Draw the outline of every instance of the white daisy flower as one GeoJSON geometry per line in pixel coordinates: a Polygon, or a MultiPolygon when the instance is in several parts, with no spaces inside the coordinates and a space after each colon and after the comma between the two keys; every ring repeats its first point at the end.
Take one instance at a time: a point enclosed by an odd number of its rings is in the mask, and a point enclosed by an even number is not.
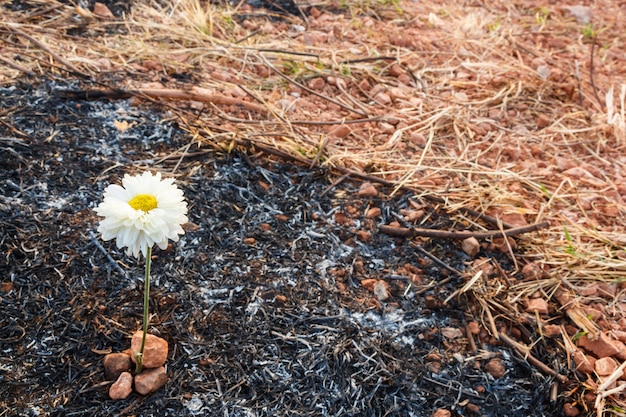
{"type": "Polygon", "coordinates": [[[178,241],[180,235],[185,234],[181,225],[187,222],[187,204],[184,199],[183,193],[174,183],[174,179],[161,179],[161,173],[154,174],[145,171],[142,175],[131,176],[126,174],[122,181],[122,186],[116,185],[109,185],[104,192],[104,199],[95,210],[98,215],[104,217],[97,228],[104,241],[115,239],[118,248],[127,248],[125,253],[139,257],[139,252],[146,256],[148,248],[152,248],[155,243],[162,249],[166,248],[169,240],[178,241]]]}

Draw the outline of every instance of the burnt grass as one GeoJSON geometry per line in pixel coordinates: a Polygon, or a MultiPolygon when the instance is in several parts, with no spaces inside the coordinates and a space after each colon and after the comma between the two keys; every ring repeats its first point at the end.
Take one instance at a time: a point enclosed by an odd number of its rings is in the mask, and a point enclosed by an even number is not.
{"type": "MultiPolygon", "coordinates": [[[[481,344],[477,352],[470,351],[466,338],[447,339],[440,329],[464,327],[472,318],[468,299],[459,298],[443,303],[464,281],[416,250],[411,241],[377,233],[376,225],[389,223],[417,197],[407,193],[388,198],[361,199],[355,195],[361,183],[347,179],[337,184],[327,172],[240,154],[221,154],[192,141],[163,109],[131,106],[125,100],[71,100],[58,93],[69,86],[51,82],[36,86],[21,84],[0,89],[0,278],[0,416],[199,416],[429,416],[442,407],[454,415],[517,416],[561,415],[562,402],[548,400],[553,379],[539,373],[504,345],[481,344]],[[106,186],[145,168],[174,174],[190,205],[188,232],[166,251],[155,250],[152,273],[151,331],[169,341],[168,383],[148,397],[133,393],[126,401],[110,401],[102,366],[103,354],[128,349],[131,333],[141,327],[143,265],[98,237],[94,210],[106,186]],[[365,279],[379,279],[389,283],[389,298],[380,301],[360,283],[365,279]],[[500,357],[507,371],[498,379],[484,371],[485,358],[500,357]],[[407,269],[423,277],[422,286],[408,280],[407,269]],[[380,218],[364,217],[370,207],[380,207],[380,218]],[[371,233],[370,241],[358,240],[359,229],[371,233]]],[[[464,270],[470,261],[455,241],[423,240],[422,248],[455,269],[464,270]]],[[[429,218],[424,227],[458,228],[448,216],[422,201],[429,218]]],[[[483,252],[481,256],[494,257],[505,270],[510,266],[505,254],[483,252]]]]}

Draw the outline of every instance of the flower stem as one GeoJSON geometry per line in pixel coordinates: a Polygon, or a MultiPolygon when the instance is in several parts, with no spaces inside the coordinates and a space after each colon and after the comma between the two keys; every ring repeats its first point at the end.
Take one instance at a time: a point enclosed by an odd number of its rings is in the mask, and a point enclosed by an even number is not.
{"type": "Polygon", "coordinates": [[[143,366],[143,356],[145,345],[146,339],[149,320],[149,304],[150,282],[151,254],[151,247],[148,247],[146,252],[145,271],[144,284],[143,329],[143,333],[141,347],[136,362],[136,373],[141,373],[143,366]]]}

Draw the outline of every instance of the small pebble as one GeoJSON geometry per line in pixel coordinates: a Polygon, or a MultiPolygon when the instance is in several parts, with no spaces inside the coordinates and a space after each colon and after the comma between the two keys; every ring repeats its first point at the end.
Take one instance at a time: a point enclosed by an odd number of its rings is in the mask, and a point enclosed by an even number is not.
{"type": "Polygon", "coordinates": [[[111,399],[116,400],[120,400],[125,399],[129,396],[132,391],[132,387],[133,379],[132,375],[128,372],[122,372],[119,376],[115,383],[112,384],[109,390],[109,395],[111,399]]]}
{"type": "Polygon", "coordinates": [[[529,300],[528,299],[526,311],[530,313],[547,314],[548,312],[548,305],[546,301],[542,298],[534,298],[529,300]]]}
{"type": "Polygon", "coordinates": [[[570,417],[575,417],[579,415],[580,414],[580,410],[572,404],[570,403],[565,403],[563,407],[563,411],[565,416],[570,417]]]}
{"type": "Polygon", "coordinates": [[[451,412],[448,410],[440,408],[441,409],[437,409],[433,414],[432,417],[451,417],[451,412]]]}
{"type": "Polygon", "coordinates": [[[117,380],[122,373],[130,370],[132,362],[130,355],[123,353],[112,353],[105,356],[103,360],[104,371],[105,375],[105,379],[109,381],[113,381],[117,380]]]}
{"type": "Polygon", "coordinates": [[[380,217],[382,213],[381,209],[377,207],[374,207],[367,210],[365,217],[370,219],[380,217]]]}
{"type": "Polygon", "coordinates": [[[361,230],[357,231],[357,238],[359,241],[367,243],[371,241],[372,239],[372,234],[369,232],[365,230],[361,230]]]}
{"type": "Polygon", "coordinates": [[[358,192],[357,191],[357,196],[369,198],[370,197],[375,197],[379,194],[377,190],[371,183],[367,182],[366,182],[361,185],[361,186],[358,192]]]}
{"type": "Polygon", "coordinates": [[[319,91],[323,89],[326,84],[325,80],[322,78],[318,77],[313,79],[309,81],[308,86],[310,89],[319,91]]]}
{"type": "Polygon", "coordinates": [[[147,369],[135,376],[135,389],[139,394],[145,395],[154,392],[160,388],[166,383],[167,379],[165,368],[163,366],[151,369],[147,369]]]}
{"type": "Polygon", "coordinates": [[[535,280],[541,278],[543,274],[543,271],[541,267],[536,263],[532,262],[527,264],[523,267],[521,272],[524,279],[529,280],[535,280]]]}
{"type": "Polygon", "coordinates": [[[462,250],[469,256],[473,258],[474,257],[479,253],[480,249],[480,244],[476,238],[474,237],[470,237],[465,239],[462,241],[462,250]]]}
{"type": "Polygon", "coordinates": [[[616,360],[611,357],[605,357],[596,360],[594,368],[597,375],[602,376],[608,376],[612,374],[618,366],[616,360]]]}
{"type": "Polygon", "coordinates": [[[502,362],[499,358],[492,358],[485,366],[485,371],[495,378],[497,379],[502,377],[506,374],[506,369],[502,362]]]}
{"type": "Polygon", "coordinates": [[[584,353],[577,349],[572,355],[577,370],[583,373],[590,374],[594,373],[595,367],[595,363],[596,359],[594,357],[585,355],[584,353]]]}
{"type": "MultiPolygon", "coordinates": [[[[163,365],[167,359],[168,351],[168,342],[161,338],[150,334],[147,334],[144,350],[143,361],[143,368],[157,368],[163,365]]],[[[143,334],[142,330],[137,330],[133,336],[131,343],[131,348],[134,353],[131,361],[136,362],[134,354],[140,351],[143,334]]]]}
{"type": "Polygon", "coordinates": [[[345,125],[335,125],[331,127],[330,127],[328,131],[328,135],[338,138],[344,138],[350,134],[351,130],[349,126],[345,125]]]}

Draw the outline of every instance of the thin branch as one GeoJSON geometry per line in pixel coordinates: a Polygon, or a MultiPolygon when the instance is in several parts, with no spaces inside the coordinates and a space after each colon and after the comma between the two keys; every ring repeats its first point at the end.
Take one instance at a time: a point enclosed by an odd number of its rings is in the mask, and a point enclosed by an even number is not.
{"type": "Polygon", "coordinates": [[[543,222],[515,228],[484,232],[464,231],[448,231],[431,229],[411,228],[397,227],[386,225],[380,225],[379,232],[393,236],[408,237],[420,236],[425,237],[449,239],[465,239],[471,237],[478,239],[484,239],[505,237],[518,235],[538,230],[544,228],[549,227],[549,222],[543,222]]]}
{"type": "Polygon", "coordinates": [[[540,370],[542,373],[553,376],[560,382],[565,383],[569,381],[567,376],[560,374],[556,371],[545,364],[531,354],[529,348],[515,341],[503,333],[499,333],[500,339],[512,348],[516,350],[526,360],[532,365],[540,370]]]}
{"type": "Polygon", "coordinates": [[[111,256],[106,250],[98,241],[94,233],[90,230],[89,233],[92,243],[105,255],[107,259],[113,267],[125,277],[128,278],[128,277],[125,270],[120,267],[120,266],[111,256]]]}
{"type": "Polygon", "coordinates": [[[595,84],[594,77],[594,59],[595,49],[597,41],[597,34],[593,36],[590,54],[590,63],[589,76],[591,85],[596,99],[601,110],[603,107],[603,101],[599,98],[598,90],[595,84]]]}

